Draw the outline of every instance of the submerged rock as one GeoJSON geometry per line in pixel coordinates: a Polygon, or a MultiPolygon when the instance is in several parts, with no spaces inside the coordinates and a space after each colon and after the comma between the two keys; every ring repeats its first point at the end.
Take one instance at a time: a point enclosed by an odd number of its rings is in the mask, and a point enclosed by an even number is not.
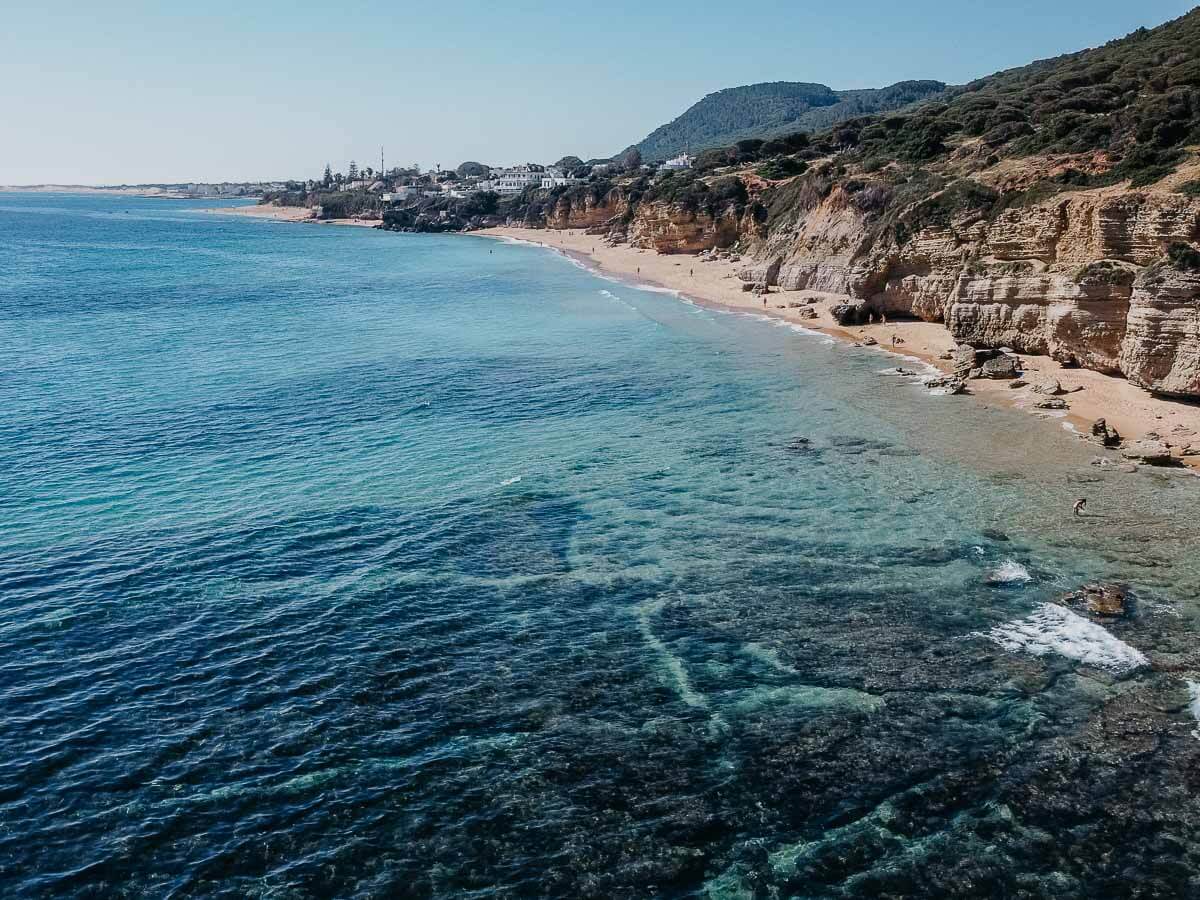
{"type": "Polygon", "coordinates": [[[1129,613],[1131,606],[1131,598],[1126,586],[1110,583],[1092,583],[1063,596],[1060,602],[1067,606],[1082,608],[1092,616],[1109,619],[1126,617],[1129,613]]]}

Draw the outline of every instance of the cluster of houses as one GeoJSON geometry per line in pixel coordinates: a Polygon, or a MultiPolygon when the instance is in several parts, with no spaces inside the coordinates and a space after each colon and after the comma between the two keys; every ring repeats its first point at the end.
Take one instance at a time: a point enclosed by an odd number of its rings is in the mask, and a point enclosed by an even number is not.
{"type": "MultiPolygon", "coordinates": [[[[550,189],[580,183],[586,179],[577,177],[560,167],[528,163],[520,165],[486,170],[486,174],[459,177],[456,173],[433,171],[408,179],[390,188],[382,181],[368,182],[364,180],[347,183],[345,189],[378,192],[385,204],[405,203],[424,197],[464,198],[478,192],[492,192],[504,196],[515,196],[530,188],[550,189]]],[[[663,171],[689,169],[694,159],[686,153],[661,164],[658,168],[663,171]]],[[[611,167],[604,164],[593,165],[590,171],[599,175],[611,167]]]]}
{"type": "Polygon", "coordinates": [[[258,196],[268,191],[280,191],[286,189],[287,184],[282,182],[235,183],[223,182],[225,183],[191,183],[181,186],[180,193],[197,198],[220,198],[258,196]]]}

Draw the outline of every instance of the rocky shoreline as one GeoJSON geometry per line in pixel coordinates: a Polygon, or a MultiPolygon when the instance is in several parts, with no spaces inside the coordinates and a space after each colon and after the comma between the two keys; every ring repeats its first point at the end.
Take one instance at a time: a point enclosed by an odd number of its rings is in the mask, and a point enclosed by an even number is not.
{"type": "Polygon", "coordinates": [[[846,294],[744,282],[745,264],[736,252],[714,251],[695,257],[682,257],[608,241],[585,231],[555,231],[507,226],[474,231],[479,236],[535,243],[568,254],[605,274],[678,292],[701,303],[776,317],[853,344],[896,352],[903,370],[905,358],[937,368],[943,375],[929,385],[942,393],[973,393],[979,402],[1004,404],[1068,426],[1102,448],[1119,448],[1127,465],[1184,465],[1200,469],[1200,407],[1174,399],[1156,396],[1120,377],[1063,363],[1049,356],[959,344],[942,324],[911,318],[886,318],[849,325],[842,308],[853,300],[846,294]]]}

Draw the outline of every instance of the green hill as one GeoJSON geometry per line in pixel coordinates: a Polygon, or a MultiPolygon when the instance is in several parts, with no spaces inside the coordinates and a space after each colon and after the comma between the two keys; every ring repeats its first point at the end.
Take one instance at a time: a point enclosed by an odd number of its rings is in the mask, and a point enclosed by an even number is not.
{"type": "Polygon", "coordinates": [[[708,148],[724,146],[746,138],[768,138],[795,131],[817,131],[855,117],[891,111],[939,95],[946,90],[946,85],[936,81],[905,81],[884,88],[837,92],[825,85],[793,82],[772,82],[725,89],[706,96],[673,121],[658,128],[636,145],[645,160],[662,160],[686,151],[694,153],[708,148]]]}
{"type": "Polygon", "coordinates": [[[852,151],[872,168],[887,161],[924,165],[953,156],[963,169],[982,168],[1004,158],[1052,154],[1104,154],[1088,171],[1074,169],[1059,176],[1064,186],[1109,183],[1131,177],[1135,187],[1157,181],[1184,158],[1186,147],[1200,143],[1200,8],[1152,30],[1142,29],[1101,46],[1002,72],[947,92],[936,101],[899,114],[844,121],[816,141],[830,150],[852,151]]]}

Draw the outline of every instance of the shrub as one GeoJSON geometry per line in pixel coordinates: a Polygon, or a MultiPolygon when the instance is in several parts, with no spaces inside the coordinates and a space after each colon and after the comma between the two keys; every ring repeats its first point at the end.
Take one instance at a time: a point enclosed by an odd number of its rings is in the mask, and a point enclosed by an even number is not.
{"type": "Polygon", "coordinates": [[[757,169],[757,174],[764,178],[772,180],[780,180],[802,174],[808,169],[808,163],[790,156],[769,160],[757,169]]]}
{"type": "Polygon", "coordinates": [[[1200,251],[1185,242],[1175,242],[1168,248],[1167,257],[1171,265],[1178,270],[1190,272],[1200,272],[1200,251]]]}
{"type": "Polygon", "coordinates": [[[1200,198],[1200,180],[1195,180],[1184,183],[1176,191],[1189,197],[1200,198]]]}

